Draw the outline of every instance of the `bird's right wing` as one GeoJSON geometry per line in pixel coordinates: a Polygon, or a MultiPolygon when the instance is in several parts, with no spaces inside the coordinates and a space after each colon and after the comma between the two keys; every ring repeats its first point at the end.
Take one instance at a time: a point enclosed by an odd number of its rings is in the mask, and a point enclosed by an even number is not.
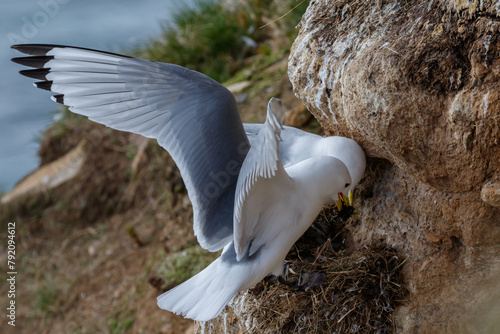
{"type": "Polygon", "coordinates": [[[137,133],[154,139],[169,152],[179,168],[193,206],[194,216],[194,230],[203,248],[214,251],[223,248],[232,239],[234,194],[239,171],[248,150],[249,146],[234,97],[226,88],[203,74],[174,65],[133,58],[116,54],[81,48],[56,45],[37,44],[13,45],[16,50],[33,56],[14,58],[13,62],[36,68],[20,71],[23,75],[41,80],[34,84],[39,88],[55,92],[53,100],[68,105],[71,111],[87,116],[92,120],[115,129],[137,133]]]}
{"type": "Polygon", "coordinates": [[[285,113],[285,109],[279,99],[273,98],[269,101],[266,121],[259,131],[246,157],[241,169],[236,189],[234,212],[234,245],[238,262],[247,252],[251,256],[264,244],[270,236],[268,223],[272,222],[272,215],[280,210],[280,204],[283,197],[291,187],[293,182],[286,172],[282,164],[279,153],[280,136],[285,113]]]}

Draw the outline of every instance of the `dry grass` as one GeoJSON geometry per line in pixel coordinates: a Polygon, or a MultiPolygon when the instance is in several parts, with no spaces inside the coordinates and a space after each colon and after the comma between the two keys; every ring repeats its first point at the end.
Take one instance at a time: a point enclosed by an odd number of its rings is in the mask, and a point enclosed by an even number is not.
{"type": "Polygon", "coordinates": [[[401,272],[401,268],[405,260],[398,256],[397,251],[386,246],[371,246],[349,254],[345,253],[341,231],[342,221],[333,208],[328,208],[320,215],[315,223],[297,243],[288,255],[289,273],[285,284],[277,284],[269,280],[261,282],[251,292],[260,303],[251,316],[258,319],[259,327],[258,331],[269,333],[278,331],[284,333],[392,333],[395,328],[392,318],[392,313],[397,306],[404,301],[406,293],[401,272]]]}

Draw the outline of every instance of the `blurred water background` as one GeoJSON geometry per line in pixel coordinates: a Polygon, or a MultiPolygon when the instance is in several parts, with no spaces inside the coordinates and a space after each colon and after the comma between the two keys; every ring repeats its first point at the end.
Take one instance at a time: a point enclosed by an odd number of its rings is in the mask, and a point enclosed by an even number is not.
{"type": "Polygon", "coordinates": [[[34,88],[32,84],[33,80],[17,74],[23,67],[10,61],[14,57],[23,56],[9,47],[13,43],[39,43],[62,44],[91,48],[120,53],[145,44],[151,38],[160,35],[162,25],[166,23],[173,12],[186,5],[193,6],[196,0],[145,0],[141,1],[125,0],[24,0],[22,1],[1,1],[0,6],[0,67],[1,71],[0,92],[0,192],[9,190],[23,177],[38,166],[37,152],[42,132],[53,120],[58,105],[49,99],[51,93],[34,88]]]}

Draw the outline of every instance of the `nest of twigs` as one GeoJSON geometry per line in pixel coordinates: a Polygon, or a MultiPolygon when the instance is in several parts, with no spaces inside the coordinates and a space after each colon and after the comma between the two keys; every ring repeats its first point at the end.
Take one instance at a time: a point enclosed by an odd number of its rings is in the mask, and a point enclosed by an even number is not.
{"type": "Polygon", "coordinates": [[[297,243],[288,255],[288,276],[279,279],[280,283],[270,280],[261,282],[251,292],[260,303],[252,316],[259,319],[259,332],[266,333],[278,332],[287,333],[392,333],[395,328],[392,316],[394,310],[405,298],[406,293],[401,272],[405,259],[400,257],[394,249],[381,245],[368,247],[347,255],[341,231],[344,224],[344,213],[338,214],[334,208],[327,208],[318,218],[313,225],[297,243]]]}

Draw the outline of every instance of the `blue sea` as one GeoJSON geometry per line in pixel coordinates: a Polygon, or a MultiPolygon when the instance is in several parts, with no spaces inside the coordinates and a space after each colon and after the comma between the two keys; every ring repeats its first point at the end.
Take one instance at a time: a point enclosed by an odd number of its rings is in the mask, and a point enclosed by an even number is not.
{"type": "Polygon", "coordinates": [[[37,167],[39,162],[37,151],[42,133],[52,122],[58,105],[50,100],[50,93],[33,87],[33,80],[17,74],[23,67],[10,61],[14,57],[23,56],[9,47],[15,43],[40,43],[61,44],[85,47],[120,53],[146,43],[150,39],[160,35],[162,25],[166,23],[174,12],[184,5],[193,6],[195,0],[184,1],[174,0],[145,0],[141,1],[125,0],[24,0],[20,1],[1,1],[0,6],[0,67],[1,71],[0,88],[0,192],[8,191],[22,178],[37,167]]]}

